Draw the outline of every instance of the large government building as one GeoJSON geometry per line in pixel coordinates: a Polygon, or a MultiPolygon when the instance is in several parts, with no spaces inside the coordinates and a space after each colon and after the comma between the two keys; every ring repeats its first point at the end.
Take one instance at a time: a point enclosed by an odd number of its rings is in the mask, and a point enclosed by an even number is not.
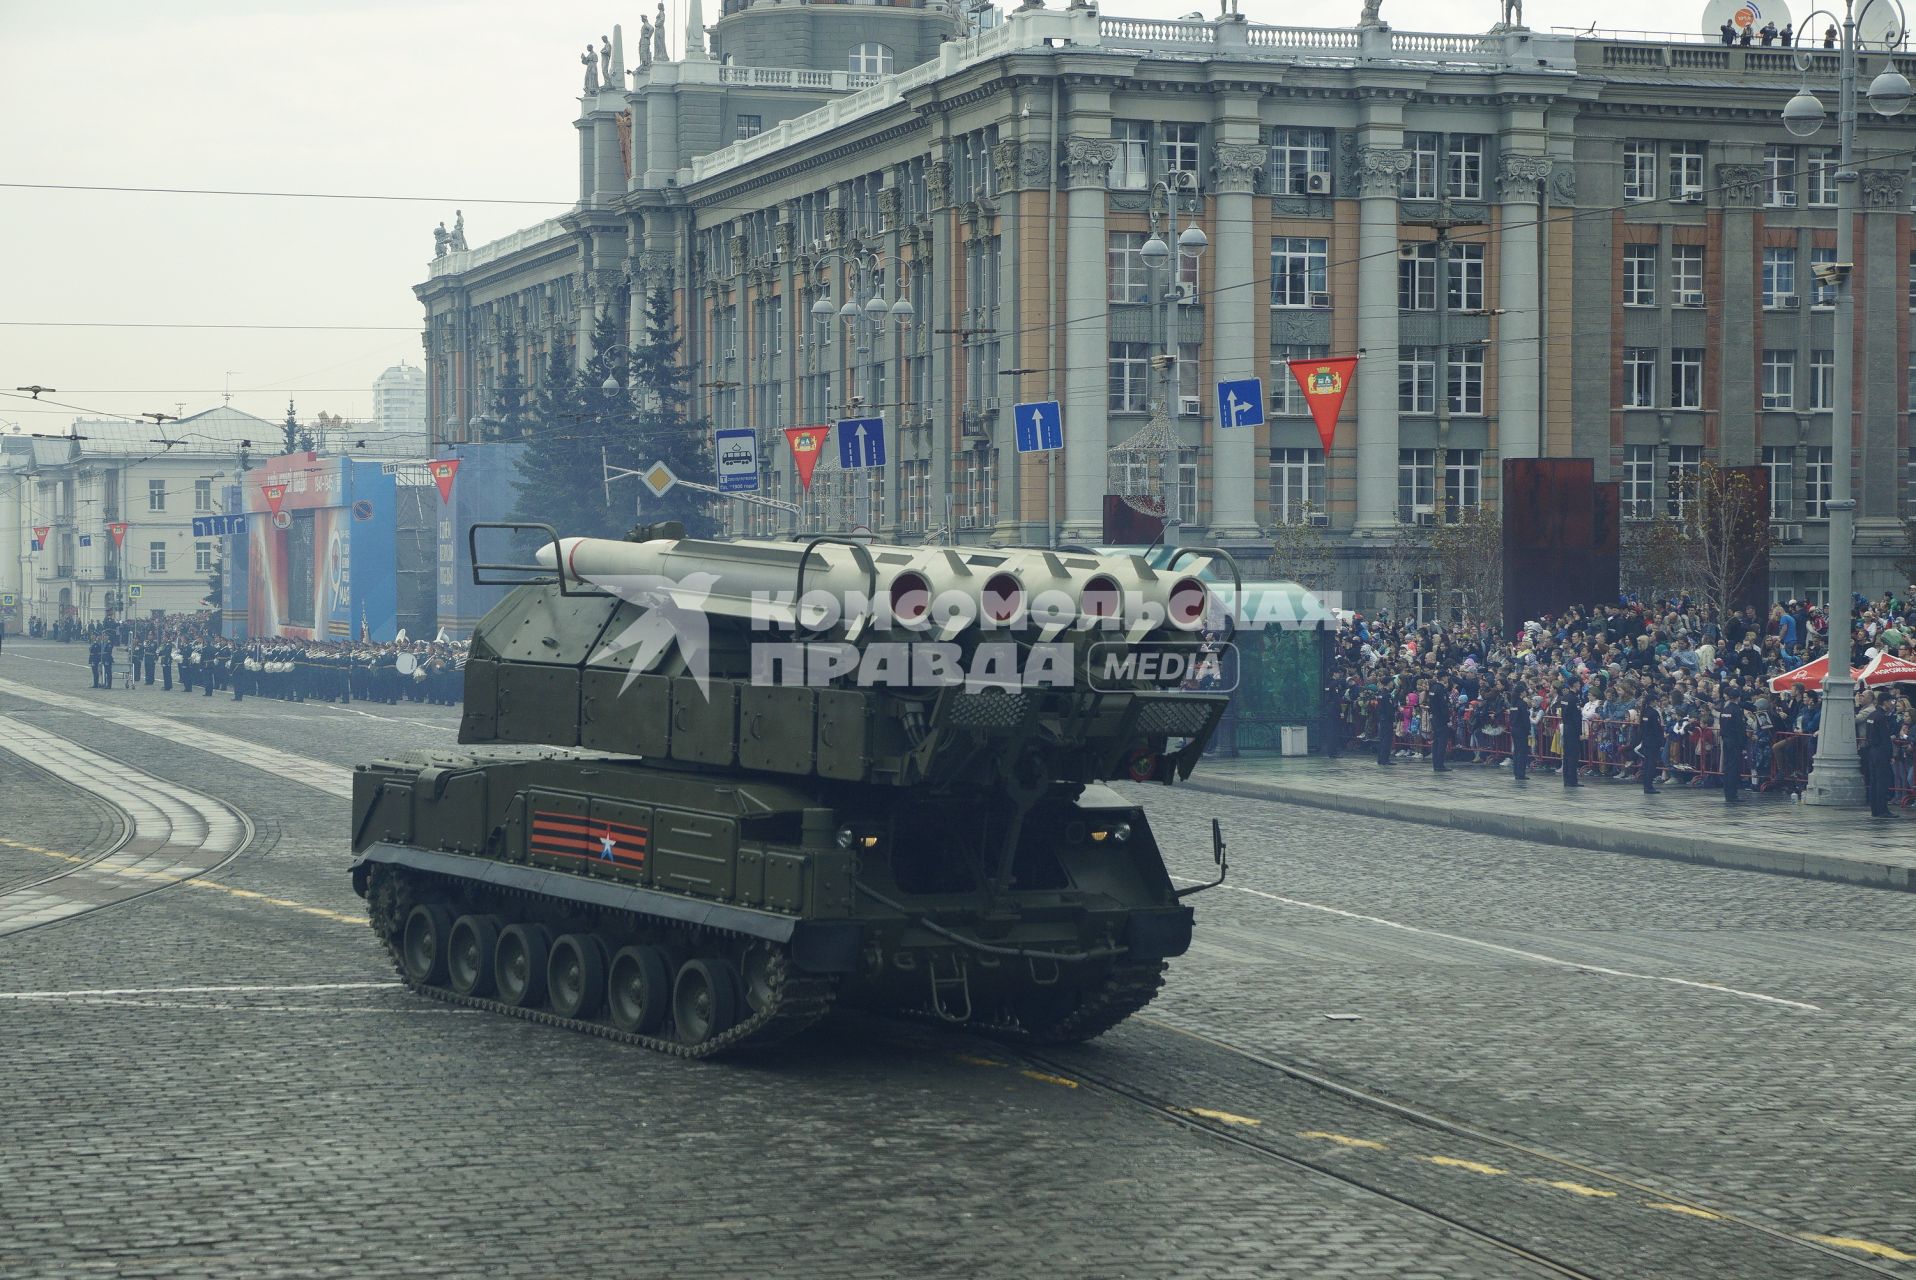
{"type": "MultiPolygon", "coordinates": [[[[1833,129],[1806,146],[1782,129],[1780,108],[1804,81],[1787,49],[1570,37],[1503,25],[1481,36],[1395,31],[1373,15],[1354,27],[1265,26],[1241,17],[1159,22],[1029,4],[988,27],[943,5],[728,0],[709,29],[695,0],[675,59],[657,31],[629,74],[622,46],[589,70],[577,124],[580,201],[561,217],[434,260],[423,299],[430,422],[442,445],[480,437],[508,325],[529,371],[558,343],[583,361],[595,315],[662,285],[676,299],[701,415],[760,434],[763,492],[799,509],[729,503],[736,532],[871,528],[886,538],[1035,543],[1099,540],[1106,494],[1137,488],[1138,454],[1117,450],[1167,409],[1182,452],[1175,494],[1184,539],[1268,554],[1274,524],[1327,521],[1351,600],[1369,602],[1385,546],[1445,511],[1497,500],[1502,458],[1584,456],[1620,487],[1626,518],[1660,511],[1704,459],[1771,469],[1775,595],[1820,594],[1832,459],[1833,315],[1812,268],[1835,259],[1833,129]],[[883,469],[821,472],[801,494],[781,428],[882,415],[890,444],[883,469]],[[1328,455],[1285,368],[1287,358],[1362,355],[1328,455]],[[1063,451],[1019,454],[1013,403],[1061,401],[1063,451]],[[1262,376],[1267,425],[1220,424],[1215,382],[1262,376]],[[1155,227],[1175,262],[1140,253],[1155,227]]],[[[1890,584],[1916,477],[1908,421],[1916,267],[1908,184],[1916,127],[1864,114],[1858,137],[1856,434],[1857,588],[1875,593],[1890,584]]],[[[1812,85],[1834,84],[1836,54],[1808,50],[1812,85]]],[[[1864,82],[1885,62],[1866,53],[1864,82]]]]}

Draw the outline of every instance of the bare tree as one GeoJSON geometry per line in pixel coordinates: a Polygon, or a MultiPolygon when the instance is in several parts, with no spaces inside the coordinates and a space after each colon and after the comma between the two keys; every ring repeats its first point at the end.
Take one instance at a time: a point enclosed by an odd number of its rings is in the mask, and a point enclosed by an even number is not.
{"type": "Polygon", "coordinates": [[[1340,577],[1328,527],[1312,518],[1320,514],[1312,504],[1305,502],[1299,519],[1279,523],[1271,529],[1271,569],[1273,576],[1294,582],[1315,593],[1334,591],[1340,587],[1340,577]]]}
{"type": "Polygon", "coordinates": [[[1430,550],[1417,537],[1413,527],[1399,525],[1392,539],[1381,544],[1371,568],[1372,587],[1382,608],[1388,610],[1394,619],[1410,616],[1410,597],[1420,578],[1429,572],[1430,550]]]}
{"type": "Polygon", "coordinates": [[[1624,590],[1642,599],[1657,599],[1680,593],[1692,584],[1687,581],[1689,554],[1682,523],[1672,517],[1660,514],[1647,519],[1625,521],[1620,532],[1620,580],[1624,590]]]}
{"type": "Polygon", "coordinates": [[[1759,468],[1729,468],[1705,462],[1679,492],[1678,523],[1683,551],[1683,585],[1724,616],[1740,601],[1758,567],[1765,563],[1773,540],[1770,529],[1767,482],[1759,468]]]}
{"type": "Polygon", "coordinates": [[[1502,522],[1499,513],[1486,505],[1475,505],[1452,510],[1440,507],[1430,538],[1433,559],[1446,599],[1457,599],[1467,620],[1490,620],[1501,627],[1504,607],[1503,592],[1502,522]]]}

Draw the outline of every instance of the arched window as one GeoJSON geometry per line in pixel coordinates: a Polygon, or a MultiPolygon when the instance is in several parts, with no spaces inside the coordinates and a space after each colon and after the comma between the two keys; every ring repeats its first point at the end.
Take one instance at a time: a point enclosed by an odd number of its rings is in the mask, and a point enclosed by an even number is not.
{"type": "Polygon", "coordinates": [[[865,42],[852,49],[849,56],[849,71],[855,74],[867,74],[888,75],[893,72],[893,53],[888,46],[875,42],[865,42]]]}

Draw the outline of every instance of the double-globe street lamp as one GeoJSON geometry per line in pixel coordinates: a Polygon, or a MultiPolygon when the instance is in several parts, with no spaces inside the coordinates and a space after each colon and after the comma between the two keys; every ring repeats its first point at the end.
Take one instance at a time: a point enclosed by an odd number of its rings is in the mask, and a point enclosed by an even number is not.
{"type": "MultiPolygon", "coordinates": [[[[1875,4],[1886,3],[1898,10],[1897,31],[1907,30],[1907,20],[1898,0],[1865,0],[1860,8],[1846,0],[1841,32],[1838,96],[1837,241],[1835,263],[1828,269],[1835,289],[1832,408],[1832,464],[1829,502],[1828,663],[1818,744],[1803,799],[1810,804],[1854,806],[1862,799],[1862,778],[1855,759],[1855,711],[1850,662],[1852,651],[1852,546],[1855,506],[1851,478],[1854,443],[1852,412],[1854,359],[1854,228],[1858,175],[1854,163],[1859,67],[1857,25],[1875,4]]],[[[1907,109],[1912,97],[1911,84],[1891,63],[1870,83],[1866,96],[1876,114],[1892,118],[1907,109]]],[[[1784,107],[1781,120],[1792,135],[1806,139],[1821,130],[1826,114],[1822,102],[1805,86],[1784,107]]],[[[1808,31],[1819,13],[1834,23],[1834,14],[1819,8],[1803,18],[1799,29],[1808,31]]],[[[1799,71],[1809,72],[1813,56],[1800,50],[1794,57],[1799,71]]]]}
{"type": "Polygon", "coordinates": [[[1155,293],[1160,305],[1161,352],[1151,362],[1161,376],[1162,400],[1159,408],[1168,438],[1160,466],[1164,513],[1162,543],[1169,550],[1179,546],[1182,437],[1173,400],[1180,336],[1173,317],[1180,292],[1178,286],[1185,257],[1195,263],[1208,248],[1208,237],[1196,222],[1199,199],[1189,175],[1181,175],[1177,189],[1164,181],[1153,183],[1148,202],[1149,236],[1137,251],[1155,285],[1163,273],[1163,287],[1155,293]],[[1178,194],[1188,197],[1187,226],[1175,239],[1175,254],[1164,235],[1175,226],[1178,194]],[[1165,229],[1159,228],[1160,205],[1165,229]]]}
{"type": "MultiPolygon", "coordinates": [[[[915,308],[906,295],[910,281],[904,261],[857,244],[820,253],[816,265],[820,274],[810,314],[814,322],[827,329],[835,317],[843,323],[854,348],[849,373],[852,389],[840,397],[843,416],[851,416],[859,406],[882,411],[875,373],[874,348],[888,321],[903,330],[915,320],[915,308]],[[835,308],[829,295],[830,281],[825,268],[835,261],[844,267],[844,302],[835,308]],[[899,271],[896,300],[886,299],[886,266],[896,266],[899,271]]],[[[859,524],[872,525],[869,480],[864,497],[865,504],[859,524]]]]}

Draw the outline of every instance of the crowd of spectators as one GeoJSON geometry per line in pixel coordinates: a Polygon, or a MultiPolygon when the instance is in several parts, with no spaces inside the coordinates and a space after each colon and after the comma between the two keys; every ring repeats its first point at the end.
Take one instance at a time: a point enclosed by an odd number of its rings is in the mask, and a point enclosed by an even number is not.
{"type": "MultiPolygon", "coordinates": [[[[1436,769],[1464,763],[1564,772],[1565,722],[1576,745],[1565,782],[1594,776],[1633,779],[1649,790],[1664,785],[1723,788],[1730,799],[1742,786],[1771,791],[1802,790],[1823,717],[1820,680],[1772,689],[1770,681],[1824,655],[1829,624],[1822,610],[1803,600],[1774,606],[1764,618],[1753,607],[1719,620],[1714,609],[1683,599],[1656,603],[1628,600],[1528,622],[1514,639],[1484,622],[1416,623],[1355,615],[1337,637],[1331,692],[1338,748],[1377,752],[1380,761],[1428,759],[1436,769]]],[[[1911,804],[1916,683],[1867,690],[1858,685],[1859,737],[1871,729],[1886,742],[1892,803],[1911,804]]],[[[1856,600],[1855,627],[1843,653],[1858,668],[1879,652],[1916,661],[1916,585],[1906,595],[1856,600]]]]}

